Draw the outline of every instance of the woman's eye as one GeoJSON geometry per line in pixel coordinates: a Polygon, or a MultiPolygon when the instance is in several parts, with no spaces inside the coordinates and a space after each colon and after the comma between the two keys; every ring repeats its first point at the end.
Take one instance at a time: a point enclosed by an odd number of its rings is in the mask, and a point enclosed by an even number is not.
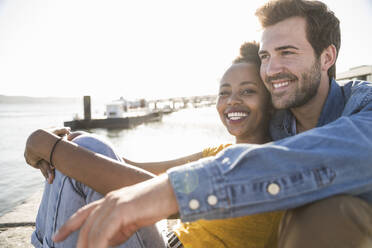
{"type": "Polygon", "coordinates": [[[220,93],[219,91],[219,96],[226,96],[230,93],[226,91],[221,91],[220,93]]]}
{"type": "Polygon", "coordinates": [[[268,55],[266,54],[262,54],[259,56],[261,61],[267,59],[268,57],[268,55]]]}
{"type": "Polygon", "coordinates": [[[252,89],[246,89],[242,91],[242,94],[245,95],[254,94],[256,91],[252,89]]]}

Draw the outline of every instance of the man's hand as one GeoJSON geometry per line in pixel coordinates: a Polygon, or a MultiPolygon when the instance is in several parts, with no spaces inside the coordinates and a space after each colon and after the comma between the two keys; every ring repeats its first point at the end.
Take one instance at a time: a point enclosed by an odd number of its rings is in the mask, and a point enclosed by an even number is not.
{"type": "Polygon", "coordinates": [[[178,208],[175,196],[166,174],[135,185],[111,192],[104,198],[88,205],[80,209],[66,222],[56,234],[53,239],[55,242],[59,242],[67,238],[69,234],[77,230],[81,227],[77,247],[83,248],[86,247],[105,247],[117,245],[124,242],[140,228],[146,226],[151,225],[177,212],[178,208]]]}

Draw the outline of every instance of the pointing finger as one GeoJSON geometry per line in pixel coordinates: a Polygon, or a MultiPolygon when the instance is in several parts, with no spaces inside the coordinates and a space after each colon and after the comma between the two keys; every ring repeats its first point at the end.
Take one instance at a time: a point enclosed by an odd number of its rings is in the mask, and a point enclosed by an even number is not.
{"type": "Polygon", "coordinates": [[[76,248],[77,247],[81,248],[86,247],[88,247],[88,243],[90,248],[91,247],[105,247],[105,245],[104,244],[95,242],[97,234],[99,234],[102,230],[102,224],[108,215],[109,215],[113,208],[113,205],[111,201],[106,200],[101,203],[97,208],[93,210],[85,222],[79,233],[79,237],[76,248]]]}
{"type": "Polygon", "coordinates": [[[60,242],[64,240],[73,232],[77,230],[82,226],[89,215],[98,205],[100,201],[96,201],[85,206],[80,209],[73,215],[70,218],[57,232],[52,238],[54,242],[60,242]]]}

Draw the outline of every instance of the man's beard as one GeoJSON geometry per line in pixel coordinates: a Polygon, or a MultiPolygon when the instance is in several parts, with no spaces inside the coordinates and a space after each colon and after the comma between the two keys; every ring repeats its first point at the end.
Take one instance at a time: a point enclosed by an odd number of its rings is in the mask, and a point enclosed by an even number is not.
{"type": "Polygon", "coordinates": [[[282,78],[286,78],[290,80],[296,80],[297,86],[293,94],[288,97],[288,99],[283,99],[279,96],[272,95],[273,104],[276,109],[284,109],[301,107],[310,101],[317,93],[320,83],[321,76],[320,67],[320,58],[317,58],[314,62],[309,71],[301,73],[301,78],[302,82],[299,82],[298,77],[293,74],[289,73],[282,73],[278,75],[268,78],[267,82],[277,79],[282,78]]]}

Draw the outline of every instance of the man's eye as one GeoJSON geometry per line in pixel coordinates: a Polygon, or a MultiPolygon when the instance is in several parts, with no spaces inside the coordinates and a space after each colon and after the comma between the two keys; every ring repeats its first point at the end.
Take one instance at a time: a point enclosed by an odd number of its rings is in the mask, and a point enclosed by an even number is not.
{"type": "Polygon", "coordinates": [[[282,55],[290,55],[295,53],[291,51],[282,51],[282,55]]]}

